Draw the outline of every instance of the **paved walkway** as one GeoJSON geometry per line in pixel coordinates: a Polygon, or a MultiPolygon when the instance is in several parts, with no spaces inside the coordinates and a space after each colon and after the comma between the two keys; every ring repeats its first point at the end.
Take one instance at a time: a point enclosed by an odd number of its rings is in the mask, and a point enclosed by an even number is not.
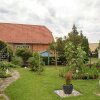
{"type": "Polygon", "coordinates": [[[20,77],[19,72],[18,72],[14,70],[12,74],[12,77],[5,78],[0,84],[0,96],[4,96],[5,100],[9,100],[9,98],[4,94],[4,90],[13,82],[15,81],[20,77]]]}

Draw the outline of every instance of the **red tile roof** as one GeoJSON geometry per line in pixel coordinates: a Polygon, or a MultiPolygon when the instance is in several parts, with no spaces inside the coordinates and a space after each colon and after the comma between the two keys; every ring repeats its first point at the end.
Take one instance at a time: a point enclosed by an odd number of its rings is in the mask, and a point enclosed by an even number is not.
{"type": "Polygon", "coordinates": [[[9,43],[38,43],[47,44],[52,42],[53,41],[53,37],[51,32],[44,26],[34,25],[28,25],[20,24],[4,23],[0,23],[0,40],[2,40],[9,43]]]}

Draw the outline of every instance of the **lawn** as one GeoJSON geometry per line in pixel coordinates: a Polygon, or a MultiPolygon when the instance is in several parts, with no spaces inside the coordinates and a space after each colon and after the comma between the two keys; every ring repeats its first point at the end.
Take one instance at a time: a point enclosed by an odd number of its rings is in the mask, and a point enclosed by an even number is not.
{"type": "Polygon", "coordinates": [[[10,100],[100,100],[100,97],[95,95],[97,92],[98,94],[98,80],[73,80],[72,82],[74,86],[74,88],[82,93],[82,95],[81,96],[73,97],[63,98],[63,99],[58,96],[54,93],[54,90],[61,89],[62,89],[62,85],[64,84],[64,79],[60,77],[59,77],[58,73],[59,75],[59,69],[60,68],[56,69],[53,67],[46,67],[45,71],[41,74],[43,75],[37,75],[37,74],[32,72],[27,69],[21,68],[17,69],[19,72],[21,76],[18,80],[10,85],[5,91],[5,92],[10,98],[10,100]]]}
{"type": "Polygon", "coordinates": [[[90,58],[89,59],[88,63],[90,63],[90,59],[92,64],[95,63],[96,63],[100,60],[97,58],[92,57],[90,58]]]}

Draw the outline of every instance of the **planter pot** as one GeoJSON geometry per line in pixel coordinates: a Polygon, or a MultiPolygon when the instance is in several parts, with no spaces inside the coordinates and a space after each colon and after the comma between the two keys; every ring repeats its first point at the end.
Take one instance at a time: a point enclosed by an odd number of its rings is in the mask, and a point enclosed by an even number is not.
{"type": "Polygon", "coordinates": [[[69,85],[63,85],[63,89],[65,94],[71,94],[73,90],[73,85],[71,84],[69,85]]]}

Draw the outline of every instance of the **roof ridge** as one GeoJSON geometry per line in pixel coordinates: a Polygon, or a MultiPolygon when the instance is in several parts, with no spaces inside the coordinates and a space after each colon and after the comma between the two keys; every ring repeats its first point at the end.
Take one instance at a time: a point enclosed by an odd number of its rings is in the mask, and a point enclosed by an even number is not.
{"type": "Polygon", "coordinates": [[[3,22],[0,22],[0,24],[5,24],[5,25],[18,25],[18,26],[22,26],[23,27],[23,26],[28,26],[29,27],[29,26],[36,27],[38,28],[41,27],[41,29],[45,30],[44,29],[46,29],[48,31],[52,33],[48,28],[47,26],[44,25],[33,25],[33,24],[25,24],[25,23],[23,24],[22,23],[5,23],[5,22],[4,23],[3,22]],[[43,29],[43,28],[45,28],[43,29]]]}
{"type": "Polygon", "coordinates": [[[28,26],[26,25],[31,26],[36,26],[47,27],[44,25],[37,25],[25,23],[14,23],[4,22],[0,22],[0,24],[5,24],[18,25],[23,25],[28,26]]]}

